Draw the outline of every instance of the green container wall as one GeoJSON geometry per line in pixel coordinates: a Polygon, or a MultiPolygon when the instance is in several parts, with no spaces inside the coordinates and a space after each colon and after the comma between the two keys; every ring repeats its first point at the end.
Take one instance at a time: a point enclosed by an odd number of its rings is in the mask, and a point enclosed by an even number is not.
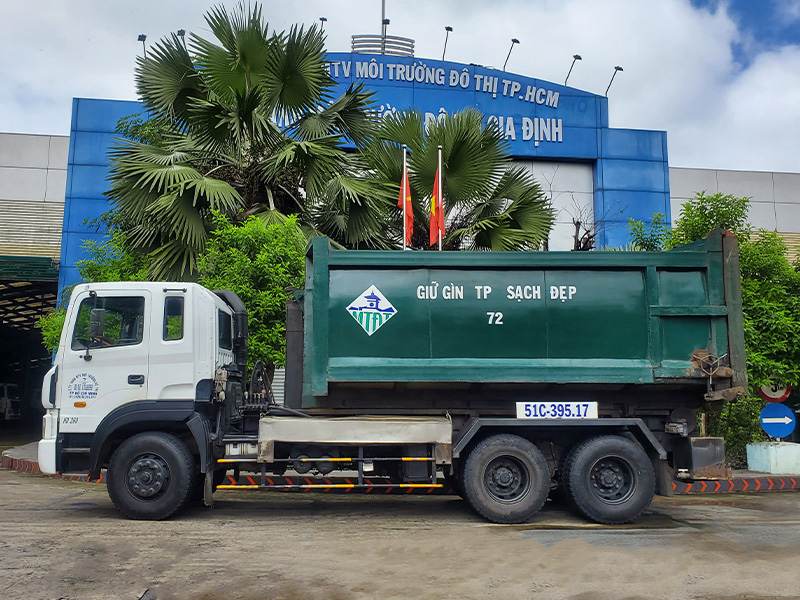
{"type": "Polygon", "coordinates": [[[694,349],[705,349],[717,356],[729,353],[739,380],[743,377],[744,361],[736,241],[716,231],[710,238],[666,253],[628,252],[493,252],[349,251],[331,250],[327,238],[316,238],[308,250],[304,316],[304,397],[327,395],[329,382],[446,382],[646,384],[698,379],[703,376],[690,361],[694,349]]]}

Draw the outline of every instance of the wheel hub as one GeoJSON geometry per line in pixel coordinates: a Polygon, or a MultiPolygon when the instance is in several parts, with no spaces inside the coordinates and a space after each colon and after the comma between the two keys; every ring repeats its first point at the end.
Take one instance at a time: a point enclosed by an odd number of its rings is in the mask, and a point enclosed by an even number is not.
{"type": "Polygon", "coordinates": [[[606,503],[618,503],[627,499],[633,491],[634,485],[634,477],[630,465],[621,459],[616,457],[599,460],[591,469],[590,476],[593,494],[606,503]]]}
{"type": "Polygon", "coordinates": [[[527,468],[514,457],[500,457],[493,460],[488,466],[485,472],[484,481],[486,490],[498,500],[509,502],[516,501],[526,494],[530,486],[530,479],[527,468]]]}
{"type": "Polygon", "coordinates": [[[169,469],[165,461],[159,457],[150,455],[152,456],[142,456],[136,459],[131,465],[128,472],[127,481],[128,490],[135,496],[145,499],[151,498],[157,495],[165,489],[169,479],[169,469]]]}
{"type": "Polygon", "coordinates": [[[504,487],[507,487],[513,482],[514,476],[510,470],[506,468],[497,469],[498,471],[495,476],[495,482],[504,487]]]}

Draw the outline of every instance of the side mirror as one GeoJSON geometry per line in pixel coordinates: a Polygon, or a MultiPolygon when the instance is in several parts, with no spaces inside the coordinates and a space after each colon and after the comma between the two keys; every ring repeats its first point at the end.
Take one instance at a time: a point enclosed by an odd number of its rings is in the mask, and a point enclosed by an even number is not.
{"type": "Polygon", "coordinates": [[[98,339],[102,337],[104,333],[105,309],[101,308],[95,308],[90,311],[89,328],[89,339],[98,339]]]}

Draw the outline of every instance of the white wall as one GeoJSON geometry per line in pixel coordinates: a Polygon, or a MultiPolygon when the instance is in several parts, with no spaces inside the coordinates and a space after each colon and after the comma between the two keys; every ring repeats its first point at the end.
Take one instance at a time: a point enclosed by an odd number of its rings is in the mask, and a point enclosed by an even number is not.
{"type": "Polygon", "coordinates": [[[589,222],[593,222],[593,171],[592,164],[518,161],[514,164],[520,164],[531,172],[545,193],[552,198],[552,203],[556,211],[555,223],[549,238],[549,250],[572,250],[575,229],[572,220],[580,214],[589,222]]]}
{"type": "Polygon", "coordinates": [[[59,259],[64,207],[69,141],[69,136],[52,136],[0,133],[0,256],[48,257],[59,259]]]}
{"type": "Polygon", "coordinates": [[[673,222],[680,216],[680,209],[683,203],[694,197],[697,192],[705,191],[708,196],[718,193],[751,198],[749,217],[750,224],[755,228],[763,228],[780,233],[795,256],[800,248],[800,173],[788,173],[679,168],[670,168],[671,217],[673,222]]]}

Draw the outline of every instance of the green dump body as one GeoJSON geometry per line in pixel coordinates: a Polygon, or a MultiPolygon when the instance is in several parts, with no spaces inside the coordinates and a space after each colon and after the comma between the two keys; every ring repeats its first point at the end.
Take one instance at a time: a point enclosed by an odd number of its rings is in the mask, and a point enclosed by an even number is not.
{"type": "Polygon", "coordinates": [[[314,239],[307,252],[306,290],[301,296],[304,322],[303,407],[321,406],[333,387],[392,389],[458,388],[464,384],[515,384],[517,391],[527,384],[578,384],[629,389],[633,386],[691,386],[705,391],[708,376],[702,372],[697,356],[721,357],[715,367],[727,367],[728,377],[714,380],[717,387],[746,386],[737,239],[731,234],[716,229],[708,238],[667,252],[496,252],[360,251],[331,249],[327,238],[314,239]]]}

